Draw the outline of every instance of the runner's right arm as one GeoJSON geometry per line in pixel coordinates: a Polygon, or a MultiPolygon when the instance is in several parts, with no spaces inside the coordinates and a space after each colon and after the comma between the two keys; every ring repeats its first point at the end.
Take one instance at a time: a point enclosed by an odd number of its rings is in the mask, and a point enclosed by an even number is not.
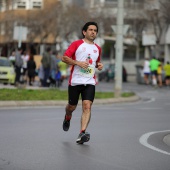
{"type": "Polygon", "coordinates": [[[72,58],[65,56],[64,56],[60,59],[62,59],[62,61],[69,65],[76,65],[84,69],[87,69],[89,64],[87,61],[81,61],[73,60],[72,58]]]}

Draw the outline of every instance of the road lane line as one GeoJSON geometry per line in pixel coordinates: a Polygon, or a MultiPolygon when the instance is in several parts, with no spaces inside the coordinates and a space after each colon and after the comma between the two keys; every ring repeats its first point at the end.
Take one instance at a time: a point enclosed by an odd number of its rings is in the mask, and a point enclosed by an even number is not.
{"type": "Polygon", "coordinates": [[[149,98],[151,99],[145,102],[147,103],[150,103],[155,101],[155,98],[151,97],[153,98],[149,98]]]}
{"type": "Polygon", "coordinates": [[[151,135],[158,133],[166,132],[170,132],[170,130],[166,130],[164,131],[160,131],[150,132],[145,134],[140,137],[139,142],[146,147],[147,147],[158,152],[168,155],[170,155],[170,153],[168,152],[155,147],[155,146],[152,145],[148,143],[148,140],[151,135]]]}
{"type": "Polygon", "coordinates": [[[162,108],[158,107],[160,108],[140,108],[140,110],[162,110],[162,108]]]}

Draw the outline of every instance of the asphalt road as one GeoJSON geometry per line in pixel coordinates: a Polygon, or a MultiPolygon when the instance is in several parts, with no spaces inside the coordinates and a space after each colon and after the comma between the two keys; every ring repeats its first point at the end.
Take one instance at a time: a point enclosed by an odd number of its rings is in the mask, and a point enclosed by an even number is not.
{"type": "MultiPolygon", "coordinates": [[[[0,108],[0,170],[86,170],[170,170],[170,147],[164,141],[164,137],[170,133],[170,89],[163,88],[161,89],[156,89],[149,86],[139,85],[132,83],[123,84],[123,91],[134,91],[142,98],[140,101],[131,103],[122,103],[103,105],[94,105],[92,109],[92,115],[90,124],[87,130],[91,135],[91,140],[87,143],[83,145],[77,145],[75,141],[78,135],[80,126],[81,106],[78,107],[73,116],[70,129],[67,133],[62,130],[62,124],[64,116],[64,107],[58,106],[54,107],[35,107],[13,108],[0,108]]],[[[96,90],[112,90],[112,83],[101,83],[96,90]]]]}

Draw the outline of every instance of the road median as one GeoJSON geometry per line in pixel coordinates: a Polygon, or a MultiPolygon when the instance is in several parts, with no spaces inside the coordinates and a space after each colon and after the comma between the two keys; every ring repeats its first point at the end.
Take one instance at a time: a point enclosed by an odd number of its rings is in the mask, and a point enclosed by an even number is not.
{"type": "MultiPolygon", "coordinates": [[[[67,104],[67,100],[45,100],[33,101],[27,100],[29,101],[0,101],[0,107],[18,107],[35,106],[33,107],[40,106],[65,106],[67,104]]],[[[135,102],[141,99],[140,98],[140,97],[136,95],[135,96],[127,97],[114,98],[96,99],[94,100],[94,104],[102,105],[103,104],[121,103],[126,102],[135,102]]],[[[81,105],[81,101],[79,101],[79,105],[81,105]]]]}

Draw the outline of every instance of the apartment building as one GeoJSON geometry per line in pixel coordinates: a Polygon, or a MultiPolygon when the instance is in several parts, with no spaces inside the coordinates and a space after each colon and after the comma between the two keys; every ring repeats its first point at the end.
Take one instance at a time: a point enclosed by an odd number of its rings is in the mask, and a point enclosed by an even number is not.
{"type": "MultiPolygon", "coordinates": [[[[71,4],[75,4],[78,6],[84,7],[86,9],[90,12],[92,18],[100,18],[101,16],[106,19],[109,18],[111,23],[113,23],[112,29],[109,25],[110,32],[105,32],[104,39],[108,41],[108,45],[110,45],[110,50],[108,54],[106,53],[105,59],[108,60],[114,58],[114,51],[115,39],[116,33],[114,27],[116,24],[117,8],[118,0],[0,0],[0,51],[4,50],[5,51],[15,45],[16,47],[18,44],[18,39],[14,38],[14,30],[15,26],[21,25],[20,21],[23,20],[25,22],[31,15],[33,20],[36,15],[38,15],[38,11],[40,11],[48,7],[48,5],[56,2],[57,1],[64,7],[71,4]],[[12,29],[6,29],[10,27],[12,29]]],[[[124,59],[130,60],[132,62],[136,63],[136,59],[137,60],[146,56],[150,55],[151,51],[150,49],[153,49],[154,44],[147,44],[154,36],[153,28],[147,23],[144,30],[145,35],[136,31],[139,30],[138,23],[143,20],[148,20],[147,12],[149,11],[159,10],[159,5],[158,0],[124,0],[124,15],[125,25],[126,29],[124,37],[124,45],[125,52],[124,59]],[[137,37],[141,37],[140,41],[144,41],[141,52],[137,55],[136,51],[140,51],[136,47],[136,41],[137,37]],[[132,27],[136,27],[136,30],[134,28],[132,27]]],[[[50,34],[45,38],[44,42],[53,44],[55,42],[54,35],[50,34]]],[[[33,42],[39,44],[41,43],[40,37],[36,37],[33,42]]],[[[27,44],[30,40],[28,36],[21,42],[27,44]]],[[[169,47],[170,45],[166,46],[166,52],[168,56],[169,47]]],[[[31,32],[29,28],[25,31],[31,32]]],[[[102,30],[102,23],[100,26],[102,30]]],[[[36,28],[36,24],[34,22],[35,26],[36,28]]],[[[21,26],[26,26],[25,24],[21,26]]]]}
{"type": "MultiPolygon", "coordinates": [[[[32,30],[28,27],[28,23],[32,20],[32,24],[37,15],[41,15],[41,12],[46,9],[48,9],[49,5],[56,5],[57,0],[6,0],[0,0],[0,51],[1,55],[5,55],[5,56],[9,55],[10,51],[11,50],[16,49],[19,45],[20,41],[22,41],[22,45],[24,48],[28,48],[26,46],[29,41],[28,36],[30,31],[32,30]]],[[[40,43],[41,39],[38,37],[34,39],[33,43],[40,43]]],[[[46,37],[46,43],[49,43],[53,41],[50,37],[46,37]]],[[[35,26],[36,28],[36,23],[35,26]]]]}
{"type": "MultiPolygon", "coordinates": [[[[140,64],[145,57],[149,58],[153,56],[153,55],[157,57],[162,57],[165,61],[170,60],[170,40],[169,42],[170,36],[170,27],[160,19],[161,17],[161,4],[165,3],[164,5],[168,4],[168,0],[124,0],[124,24],[126,29],[124,37],[124,53],[123,62],[128,68],[129,73],[132,74],[136,73],[136,69],[135,65],[140,64]],[[159,21],[155,23],[154,19],[159,21]],[[161,29],[159,26],[160,23],[161,29]]],[[[80,0],[89,11],[94,18],[101,17],[101,13],[104,18],[111,18],[110,22],[114,23],[111,32],[109,32],[109,36],[105,34],[104,38],[106,42],[110,45],[110,49],[109,53],[105,52],[103,59],[107,62],[114,60],[115,48],[114,49],[116,38],[116,30],[115,23],[117,15],[117,10],[118,0],[80,0]]],[[[72,2],[76,2],[76,0],[72,0],[72,2]]]]}
{"type": "Polygon", "coordinates": [[[16,0],[1,0],[0,12],[1,11],[5,11],[9,9],[10,10],[25,9],[38,9],[36,8],[41,9],[43,6],[43,1],[41,0],[18,0],[20,1],[16,0]]]}

